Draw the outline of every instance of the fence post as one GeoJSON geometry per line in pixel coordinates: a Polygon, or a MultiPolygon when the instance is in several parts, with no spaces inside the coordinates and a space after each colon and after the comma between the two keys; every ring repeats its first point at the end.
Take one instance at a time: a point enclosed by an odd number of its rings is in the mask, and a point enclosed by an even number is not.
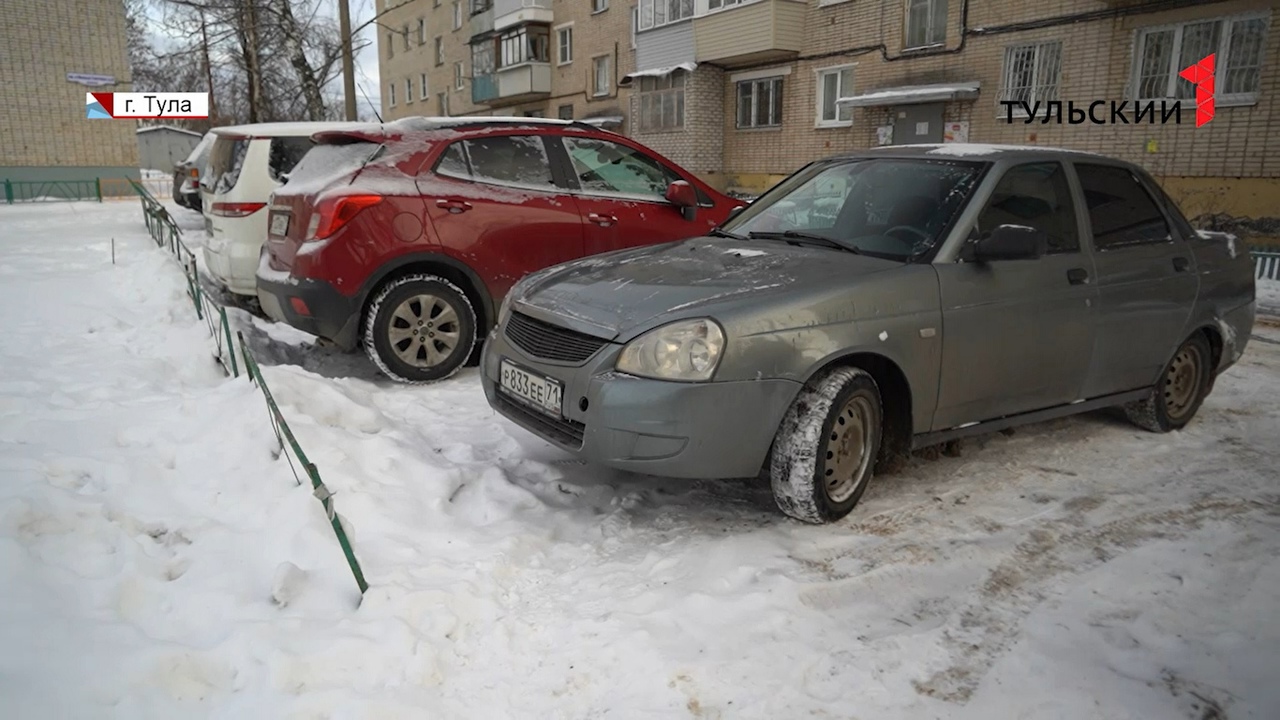
{"type": "Polygon", "coordinates": [[[4,186],[6,203],[10,205],[14,204],[14,195],[11,181],[7,177],[4,181],[4,186]]]}
{"type": "Polygon", "coordinates": [[[226,336],[228,353],[233,376],[238,378],[238,371],[234,345],[225,306],[219,305],[219,309],[221,324],[226,336]]]}
{"type": "Polygon", "coordinates": [[[98,202],[101,203],[103,199],[101,184],[101,178],[96,176],[95,181],[95,189],[98,202]]]}

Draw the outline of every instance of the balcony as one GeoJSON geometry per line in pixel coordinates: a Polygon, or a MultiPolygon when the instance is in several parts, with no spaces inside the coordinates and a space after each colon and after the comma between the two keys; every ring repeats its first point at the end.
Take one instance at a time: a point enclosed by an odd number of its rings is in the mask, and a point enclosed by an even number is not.
{"type": "Polygon", "coordinates": [[[552,0],[496,0],[492,11],[494,20],[493,25],[493,30],[499,30],[526,23],[552,23],[554,16],[551,6],[552,0]]]}
{"type": "Polygon", "coordinates": [[[694,18],[693,23],[696,62],[711,62],[729,67],[760,62],[788,59],[798,54],[805,43],[804,31],[807,3],[795,0],[755,0],[694,18]]]}
{"type": "Polygon", "coordinates": [[[474,103],[497,107],[547,98],[551,92],[551,64],[544,62],[524,62],[519,64],[498,69],[495,73],[475,75],[472,79],[472,99],[474,103]]]}
{"type": "Polygon", "coordinates": [[[494,17],[492,9],[488,9],[473,15],[470,18],[470,34],[472,37],[486,34],[494,31],[494,17]]]}

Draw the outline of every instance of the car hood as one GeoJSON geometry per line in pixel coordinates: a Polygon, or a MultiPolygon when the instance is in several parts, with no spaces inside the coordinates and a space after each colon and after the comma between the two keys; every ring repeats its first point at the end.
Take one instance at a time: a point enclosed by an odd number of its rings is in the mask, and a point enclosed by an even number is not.
{"type": "Polygon", "coordinates": [[[845,283],[851,278],[900,266],[897,262],[820,247],[796,246],[773,240],[737,240],[725,238],[695,238],[689,240],[610,253],[575,261],[542,273],[512,301],[514,309],[595,336],[618,339],[662,322],[700,315],[734,302],[808,291],[825,282],[837,279],[845,283]]]}

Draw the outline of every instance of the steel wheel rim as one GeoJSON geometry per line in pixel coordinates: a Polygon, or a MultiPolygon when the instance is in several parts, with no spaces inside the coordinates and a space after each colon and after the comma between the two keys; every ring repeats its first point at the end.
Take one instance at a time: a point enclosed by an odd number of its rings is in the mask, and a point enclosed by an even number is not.
{"type": "Polygon", "coordinates": [[[445,299],[431,293],[421,293],[405,299],[392,311],[386,335],[392,350],[400,360],[413,367],[430,368],[446,362],[460,343],[461,329],[457,309],[445,299]]]}
{"type": "Polygon", "coordinates": [[[859,395],[849,399],[842,408],[832,424],[825,447],[824,480],[828,497],[834,503],[845,502],[854,495],[865,477],[867,468],[870,463],[874,414],[869,399],[859,395]]]}
{"type": "Polygon", "coordinates": [[[1193,345],[1187,345],[1179,349],[1171,362],[1165,378],[1163,390],[1165,401],[1165,409],[1170,418],[1179,419],[1189,411],[1198,393],[1200,383],[1202,358],[1198,349],[1193,345]]]}

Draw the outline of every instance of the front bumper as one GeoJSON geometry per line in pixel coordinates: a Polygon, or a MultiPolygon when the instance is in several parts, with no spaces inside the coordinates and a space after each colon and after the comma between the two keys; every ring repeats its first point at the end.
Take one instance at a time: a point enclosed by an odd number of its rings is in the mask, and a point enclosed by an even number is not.
{"type": "Polygon", "coordinates": [[[360,299],[345,296],[330,284],[320,280],[291,278],[286,282],[259,276],[257,280],[257,297],[264,313],[272,319],[333,342],[344,350],[351,350],[357,345],[360,299]],[[308,309],[308,314],[301,314],[294,305],[295,297],[308,309]]]}
{"type": "Polygon", "coordinates": [[[735,382],[686,383],[644,379],[613,371],[620,345],[608,344],[582,365],[575,366],[536,359],[510,344],[498,328],[491,332],[481,355],[482,383],[489,404],[505,417],[546,440],[595,463],[635,472],[677,478],[738,478],[758,475],[782,417],[800,388],[799,383],[778,379],[735,382]],[[498,388],[500,358],[505,358],[528,370],[563,382],[563,418],[553,418],[520,404],[498,388]]]}

